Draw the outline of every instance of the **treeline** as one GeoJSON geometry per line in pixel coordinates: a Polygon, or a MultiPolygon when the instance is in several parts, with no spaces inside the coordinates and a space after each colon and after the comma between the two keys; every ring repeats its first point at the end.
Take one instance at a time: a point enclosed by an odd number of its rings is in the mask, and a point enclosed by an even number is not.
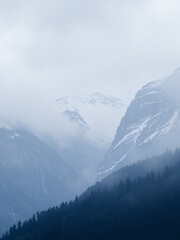
{"type": "Polygon", "coordinates": [[[109,186],[101,188],[101,183],[93,189],[86,196],[78,198],[69,203],[62,203],[60,207],[56,207],[52,208],[47,211],[39,212],[29,220],[23,223],[19,222],[17,226],[13,226],[2,238],[2,240],[91,240],[101,239],[106,240],[130,240],[134,239],[143,240],[159,240],[180,239],[180,151],[175,151],[177,152],[166,156],[179,159],[175,165],[171,167],[166,166],[162,172],[156,173],[152,172],[144,176],[140,176],[134,179],[127,179],[123,181],[116,181],[109,189],[109,186]]]}

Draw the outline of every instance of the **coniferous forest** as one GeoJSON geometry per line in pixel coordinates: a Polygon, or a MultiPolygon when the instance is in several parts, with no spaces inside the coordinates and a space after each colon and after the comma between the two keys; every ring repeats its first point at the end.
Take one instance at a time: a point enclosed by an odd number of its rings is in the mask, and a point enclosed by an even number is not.
{"type": "MultiPolygon", "coordinates": [[[[180,151],[178,150],[174,153],[167,153],[160,157],[156,157],[156,161],[162,162],[165,160],[172,163],[168,165],[164,165],[163,170],[159,171],[155,170],[137,177],[121,179],[122,170],[113,174],[103,181],[90,188],[85,194],[68,203],[63,203],[58,207],[51,208],[48,211],[38,212],[30,219],[22,223],[20,222],[16,225],[12,226],[8,232],[4,234],[1,240],[88,240],[92,239],[115,240],[130,240],[134,239],[143,240],[159,240],[180,239],[180,151]],[[106,183],[112,179],[114,180],[111,183],[111,187],[106,183]]],[[[122,171],[130,172],[134,169],[140,169],[148,164],[148,160],[128,167],[122,171]]]]}

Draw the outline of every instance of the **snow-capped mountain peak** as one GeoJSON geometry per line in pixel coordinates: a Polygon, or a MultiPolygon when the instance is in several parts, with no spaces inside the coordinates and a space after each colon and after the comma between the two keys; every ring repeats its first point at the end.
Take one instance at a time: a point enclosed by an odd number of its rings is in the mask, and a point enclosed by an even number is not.
{"type": "Polygon", "coordinates": [[[95,138],[101,140],[105,142],[110,142],[112,139],[116,129],[119,120],[123,115],[126,109],[125,105],[121,99],[114,97],[98,92],[92,94],[75,96],[67,96],[60,98],[56,101],[54,105],[57,111],[62,113],[66,115],[72,121],[77,124],[81,127],[88,129],[91,135],[96,136],[95,138]]]}
{"type": "Polygon", "coordinates": [[[66,96],[58,99],[56,102],[59,108],[61,109],[73,111],[75,110],[76,111],[78,110],[80,105],[87,105],[96,106],[100,104],[103,105],[108,105],[116,108],[120,108],[125,105],[123,104],[121,99],[107,95],[104,94],[99,92],[98,92],[91,94],[87,95],[71,96],[66,96]]]}
{"type": "Polygon", "coordinates": [[[126,114],[122,119],[118,128],[114,139],[109,150],[106,155],[105,159],[98,170],[98,178],[101,179],[110,173],[131,163],[156,154],[160,154],[168,148],[172,149],[180,145],[178,142],[177,134],[180,133],[180,108],[179,97],[180,71],[176,71],[166,78],[152,82],[146,85],[140,90],[138,92],[128,108],[126,114]]]}

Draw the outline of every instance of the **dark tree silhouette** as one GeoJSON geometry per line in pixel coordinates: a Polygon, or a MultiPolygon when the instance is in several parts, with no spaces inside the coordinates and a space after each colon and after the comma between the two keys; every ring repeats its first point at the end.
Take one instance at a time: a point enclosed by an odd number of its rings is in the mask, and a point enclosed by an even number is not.
{"type": "MultiPolygon", "coordinates": [[[[39,212],[30,219],[23,223],[19,222],[16,226],[11,227],[8,233],[4,234],[1,240],[93,240],[99,239],[108,240],[130,240],[134,239],[143,240],[159,240],[180,239],[180,151],[176,150],[174,154],[169,152],[160,157],[153,158],[160,162],[164,160],[164,170],[160,172],[156,171],[142,174],[137,177],[132,177],[122,180],[122,171],[115,173],[100,183],[98,183],[81,196],[68,203],[62,203],[59,207],[55,207],[45,211],[39,212]],[[174,166],[169,166],[166,162],[173,162],[174,166]]],[[[148,161],[126,168],[126,173],[132,173],[132,170],[138,170],[138,174],[141,172],[140,169],[144,169],[146,163],[148,166],[148,161]]]]}

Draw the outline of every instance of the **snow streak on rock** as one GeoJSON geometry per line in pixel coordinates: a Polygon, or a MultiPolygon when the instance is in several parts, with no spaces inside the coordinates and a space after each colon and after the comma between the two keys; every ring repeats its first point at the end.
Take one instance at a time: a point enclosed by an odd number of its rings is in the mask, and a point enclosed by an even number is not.
{"type": "MultiPolygon", "coordinates": [[[[159,154],[161,150],[165,150],[171,146],[172,147],[170,135],[179,131],[180,111],[180,104],[178,98],[173,97],[180,94],[173,94],[172,90],[176,89],[180,81],[180,71],[177,71],[165,79],[149,83],[138,92],[128,108],[126,114],[122,119],[110,148],[107,153],[104,160],[100,166],[98,172],[98,180],[103,178],[112,172],[136,161],[154,154],[159,154]]],[[[174,144],[178,145],[177,139],[173,139],[174,144]]]]}

